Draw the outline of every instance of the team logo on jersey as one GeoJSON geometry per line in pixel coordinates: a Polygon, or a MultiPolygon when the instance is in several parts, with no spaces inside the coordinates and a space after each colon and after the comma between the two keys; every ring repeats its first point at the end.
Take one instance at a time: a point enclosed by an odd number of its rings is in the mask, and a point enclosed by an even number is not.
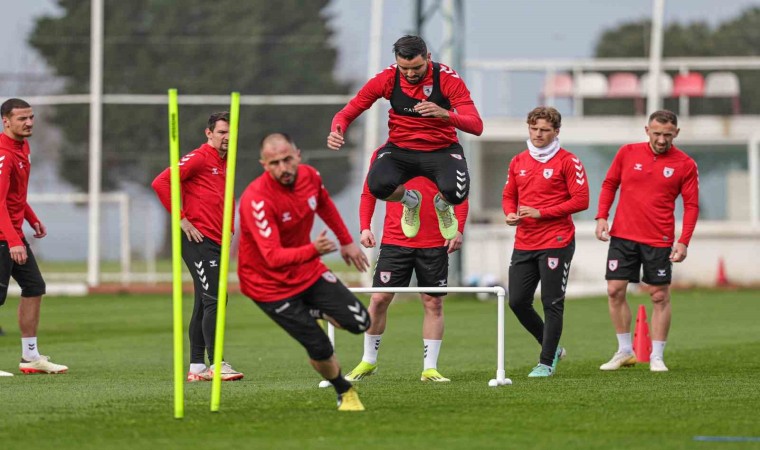
{"type": "Polygon", "coordinates": [[[218,175],[219,173],[219,169],[215,167],[213,168],[212,169],[212,174],[214,175],[218,175]]]}
{"type": "Polygon", "coordinates": [[[282,222],[292,221],[291,213],[289,212],[284,212],[282,216],[282,222]]]}
{"type": "Polygon", "coordinates": [[[429,97],[432,93],[433,89],[433,85],[427,85],[423,86],[423,92],[426,97],[429,97]]]}
{"type": "Polygon", "coordinates": [[[525,169],[521,169],[519,175],[520,176],[526,176],[526,171],[525,169]]]}
{"type": "Polygon", "coordinates": [[[24,168],[24,164],[23,161],[20,161],[19,164],[19,168],[22,169],[24,168]]]}
{"type": "Polygon", "coordinates": [[[308,202],[309,207],[313,210],[315,210],[317,206],[317,201],[315,196],[313,195],[309,197],[307,202],[308,202]]]}
{"type": "Polygon", "coordinates": [[[543,175],[545,179],[549,179],[553,174],[553,169],[549,168],[546,169],[544,169],[543,174],[543,175]]]}
{"type": "Polygon", "coordinates": [[[337,278],[336,277],[332,272],[328,271],[323,273],[322,276],[323,279],[331,283],[335,283],[337,282],[337,278]]]}
{"type": "Polygon", "coordinates": [[[666,178],[670,178],[673,174],[674,172],[674,168],[665,167],[663,170],[663,174],[666,178]]]}
{"type": "Polygon", "coordinates": [[[390,281],[391,277],[391,272],[380,272],[380,278],[381,282],[386,283],[387,283],[390,281]]]}
{"type": "Polygon", "coordinates": [[[640,163],[635,163],[634,168],[634,170],[641,171],[642,171],[642,164],[640,163]]]}
{"type": "Polygon", "coordinates": [[[608,260],[608,269],[611,271],[615,271],[618,267],[618,260],[608,260]]]}
{"type": "Polygon", "coordinates": [[[559,264],[559,259],[555,257],[551,257],[547,259],[548,267],[553,270],[557,268],[559,264]]]}

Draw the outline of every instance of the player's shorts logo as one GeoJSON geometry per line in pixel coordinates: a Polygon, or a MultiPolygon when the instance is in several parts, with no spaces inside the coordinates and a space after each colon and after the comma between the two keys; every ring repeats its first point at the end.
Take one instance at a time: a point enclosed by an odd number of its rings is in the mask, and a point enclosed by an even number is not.
{"type": "Polygon", "coordinates": [[[663,170],[663,174],[666,178],[670,178],[673,174],[674,172],[674,168],[665,167],[663,170]]]}
{"type": "Polygon", "coordinates": [[[666,275],[666,269],[658,269],[657,277],[665,277],[666,275]]]}
{"type": "Polygon", "coordinates": [[[462,160],[462,155],[456,154],[450,154],[451,157],[458,160],[462,160]]]}
{"type": "Polygon", "coordinates": [[[391,277],[391,272],[380,272],[380,278],[381,282],[386,283],[387,283],[390,281],[391,277]]]}
{"type": "Polygon", "coordinates": [[[547,179],[551,178],[551,177],[553,174],[553,169],[544,169],[543,174],[544,178],[547,179]]]}
{"type": "Polygon", "coordinates": [[[329,272],[324,272],[322,275],[323,279],[331,283],[335,283],[337,282],[337,278],[336,277],[332,272],[328,271],[329,272]]]}
{"type": "Polygon", "coordinates": [[[558,258],[554,258],[550,257],[547,261],[548,265],[549,268],[553,270],[557,268],[559,264],[559,262],[558,258]]]}
{"type": "Polygon", "coordinates": [[[615,271],[618,267],[618,260],[608,260],[608,267],[610,271],[615,271]]]}

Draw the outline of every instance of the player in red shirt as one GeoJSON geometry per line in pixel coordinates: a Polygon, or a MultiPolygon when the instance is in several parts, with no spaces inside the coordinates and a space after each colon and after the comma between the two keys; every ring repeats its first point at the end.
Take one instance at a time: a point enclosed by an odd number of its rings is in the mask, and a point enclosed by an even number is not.
{"type": "MultiPolygon", "coordinates": [[[[226,180],[228,139],[229,133],[229,112],[219,112],[211,115],[205,131],[207,142],[181,158],[179,163],[181,199],[182,204],[180,225],[185,235],[182,241],[182,257],[194,281],[194,306],[189,325],[190,353],[190,365],[187,377],[187,382],[210,381],[213,377],[213,368],[217,312],[224,197],[226,180]],[[205,365],[205,353],[207,353],[210,366],[205,365]]],[[[164,207],[171,213],[170,169],[168,167],[154,179],[152,186],[164,207]]],[[[230,364],[223,360],[221,376],[222,381],[233,381],[242,379],[244,375],[232,368],[230,364]]]]}
{"type": "Polygon", "coordinates": [[[681,262],[687,257],[687,248],[695,228],[699,212],[698,198],[699,194],[697,165],[693,159],[672,144],[678,135],[677,116],[670,111],[660,110],[651,114],[645,129],[649,142],[624,145],[617,153],[608,171],[600,193],[595,235],[599,240],[610,241],[606,273],[609,311],[618,339],[618,349],[611,360],[601,366],[600,370],[616,370],[636,363],[631,340],[631,311],[626,299],[628,282],[639,283],[642,264],[644,279],[653,304],[652,323],[652,351],[650,357],[650,371],[663,372],[669,370],[664,362],[663,355],[671,320],[670,287],[673,262],[681,262]],[[675,201],[680,194],[684,207],[682,231],[679,240],[675,243],[675,201]],[[612,229],[608,223],[609,211],[619,187],[620,193],[612,229]]]}
{"type": "Polygon", "coordinates": [[[246,188],[240,200],[240,225],[241,231],[238,261],[238,272],[242,292],[253,300],[263,311],[306,349],[313,368],[334,386],[338,394],[338,411],[363,411],[364,407],[351,383],[344,379],[332,345],[316,319],[324,319],[354,334],[363,333],[370,325],[370,316],[362,304],[321,261],[320,256],[337,250],[337,246],[326,235],[326,230],[322,231],[314,241],[310,241],[310,234],[316,213],[335,234],[341,245],[340,251],[345,261],[361,271],[367,271],[368,259],[354,243],[341,217],[323,184],[320,175],[313,167],[300,163],[300,152],[291,138],[284,133],[273,133],[264,138],[261,145],[261,163],[265,171],[246,188]]]}
{"type": "Polygon", "coordinates": [[[351,123],[364,111],[368,109],[380,98],[389,99],[391,104],[389,112],[389,138],[370,168],[367,179],[370,192],[377,198],[389,202],[400,202],[405,206],[400,226],[407,237],[412,238],[419,232],[421,193],[403,186],[407,181],[421,175],[434,182],[438,188],[433,200],[441,234],[448,241],[456,237],[458,227],[452,205],[460,204],[468,197],[470,184],[467,163],[457,137],[457,129],[476,135],[482,134],[483,123],[466,86],[457,73],[445,65],[432,61],[425,42],[418,36],[404,36],[394,43],[395,64],[387,68],[368,81],[357,94],[333,119],[326,146],[337,151],[344,143],[344,135],[351,123]]]}
{"type": "Polygon", "coordinates": [[[514,157],[510,163],[507,182],[503,191],[502,204],[508,226],[517,226],[514,248],[509,269],[509,304],[519,321],[536,339],[542,348],[538,365],[530,372],[529,377],[546,377],[554,374],[558,360],[564,357],[565,351],[559,344],[562,332],[565,294],[570,267],[575,248],[575,229],[571,215],[589,207],[589,191],[585,169],[577,157],[561,147],[558,137],[561,125],[561,115],[554,107],[537,107],[527,115],[529,136],[528,149],[514,157]],[[545,323],[533,307],[533,299],[539,280],[545,323]]]}
{"type": "MultiPolygon", "coordinates": [[[[398,203],[387,203],[381,244],[373,278],[373,287],[408,287],[414,271],[420,287],[443,287],[447,285],[448,271],[448,255],[461,248],[463,231],[468,211],[468,202],[466,201],[454,208],[460,225],[456,237],[451,240],[444,240],[434,223],[436,214],[431,203],[423,204],[420,209],[421,219],[420,233],[413,238],[407,238],[400,229],[399,220],[402,214],[402,206],[398,203]]],[[[423,326],[423,364],[422,381],[449,382],[437,369],[437,362],[444,330],[443,293],[429,294],[421,293],[424,311],[423,326]]],[[[377,372],[377,357],[381,339],[386,327],[387,310],[394,297],[393,293],[375,293],[371,295],[369,308],[372,324],[364,336],[364,352],[361,362],[345,377],[352,381],[362,379],[377,372]]],[[[370,192],[365,179],[360,206],[361,244],[368,248],[376,247],[375,237],[371,230],[371,222],[377,200],[370,192]]],[[[407,181],[408,188],[418,190],[425,195],[434,195],[438,188],[430,181],[422,176],[407,181]]],[[[380,148],[371,157],[375,161],[380,148]]]]}
{"type": "MultiPolygon", "coordinates": [[[[66,373],[68,366],[52,363],[48,356],[40,355],[37,344],[37,333],[39,322],[42,296],[46,293],[46,285],[31,248],[25,238],[22,228],[25,219],[34,230],[34,237],[38,239],[44,238],[47,233],[46,228],[36,215],[27,201],[27,191],[31,168],[30,148],[26,138],[31,137],[34,123],[34,114],[31,106],[24,100],[13,98],[4,102],[0,108],[3,125],[3,132],[0,136],[0,306],[4,305],[11,275],[21,288],[21,298],[18,310],[18,320],[22,338],[22,357],[18,369],[23,373],[66,373]]],[[[0,376],[13,376],[8,372],[0,371],[0,376]]]]}

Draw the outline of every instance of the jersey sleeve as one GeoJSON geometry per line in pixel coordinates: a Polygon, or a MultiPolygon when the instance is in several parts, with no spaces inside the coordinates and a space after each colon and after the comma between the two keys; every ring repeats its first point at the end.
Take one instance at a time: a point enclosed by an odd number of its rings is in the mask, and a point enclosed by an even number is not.
{"type": "Polygon", "coordinates": [[[0,230],[7,241],[9,248],[23,245],[23,241],[16,231],[11,220],[7,205],[7,198],[10,187],[10,182],[13,171],[13,166],[12,159],[9,153],[4,152],[0,152],[0,230]]]}
{"type": "Polygon", "coordinates": [[[441,86],[442,94],[448,99],[451,104],[452,108],[449,119],[450,123],[455,127],[460,130],[473,135],[480,136],[483,131],[483,123],[478,111],[464,82],[455,71],[441,63],[441,86]]]}
{"type": "Polygon", "coordinates": [[[468,215],[469,209],[469,199],[465,199],[465,201],[454,207],[455,215],[458,221],[458,230],[461,234],[465,234],[464,233],[465,226],[468,215]]]}
{"type": "Polygon", "coordinates": [[[681,192],[684,209],[682,231],[678,242],[688,246],[695,228],[699,213],[699,184],[698,167],[694,161],[690,161],[690,169],[685,177],[684,182],[681,188],[681,192]]]}
{"type": "Polygon", "coordinates": [[[608,219],[610,210],[615,198],[615,196],[621,181],[621,171],[623,154],[625,147],[622,147],[618,152],[613,160],[604,180],[602,184],[599,198],[597,214],[594,219],[608,219]]]}
{"type": "Polygon", "coordinates": [[[252,237],[261,253],[265,265],[271,269],[277,269],[292,265],[300,264],[318,258],[319,254],[315,246],[311,243],[298,247],[286,248],[281,245],[280,234],[276,219],[277,215],[269,199],[259,193],[255,193],[251,195],[243,195],[240,206],[240,226],[243,234],[247,233],[252,237]]]}
{"type": "Polygon", "coordinates": [[[35,224],[40,222],[39,218],[37,216],[30,205],[28,203],[25,207],[24,213],[24,217],[27,222],[29,225],[34,226],[35,224]]]}
{"type": "Polygon", "coordinates": [[[513,158],[508,168],[506,184],[505,184],[502,195],[502,207],[505,217],[511,213],[517,213],[518,195],[516,184],[510,182],[513,178],[514,173],[513,168],[516,158],[513,158]]]}
{"type": "Polygon", "coordinates": [[[334,203],[330,197],[328,192],[322,183],[321,177],[317,173],[316,180],[320,184],[318,203],[316,212],[325,223],[335,234],[341,245],[346,245],[350,244],[354,241],[347,228],[334,203]]]}
{"type": "MultiPolygon", "coordinates": [[[[362,192],[360,198],[359,212],[360,226],[360,231],[366,230],[371,230],[371,223],[375,209],[377,200],[371,193],[368,186],[367,177],[365,177],[362,192]]],[[[373,153],[370,162],[370,166],[376,160],[379,149],[373,153]]]]}
{"type": "Polygon", "coordinates": [[[562,169],[568,193],[571,198],[557,205],[540,210],[541,215],[541,219],[547,219],[565,217],[589,208],[589,189],[587,177],[584,167],[579,158],[571,154],[563,161],[562,169]]]}
{"type": "MultiPolygon", "coordinates": [[[[159,200],[167,211],[171,214],[171,172],[169,167],[157,175],[151,185],[155,192],[159,200]]],[[[180,159],[179,163],[180,179],[181,183],[193,177],[204,166],[204,157],[201,153],[192,152],[180,159]]],[[[181,207],[180,213],[181,217],[185,218],[184,211],[181,207]]]]}
{"type": "Polygon", "coordinates": [[[389,77],[395,75],[395,66],[391,66],[376,75],[367,82],[349,102],[345,107],[334,116],[331,126],[331,131],[336,131],[339,125],[344,135],[348,128],[353,121],[366,110],[370,108],[379,98],[390,98],[390,92],[388,88],[389,77]]]}

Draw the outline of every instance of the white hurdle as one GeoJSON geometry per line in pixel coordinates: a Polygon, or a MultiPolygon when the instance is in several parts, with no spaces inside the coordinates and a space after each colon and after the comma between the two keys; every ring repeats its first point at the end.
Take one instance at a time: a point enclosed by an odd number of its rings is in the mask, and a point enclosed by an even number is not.
{"type": "MultiPolygon", "coordinates": [[[[381,288],[377,287],[365,288],[348,288],[353,293],[360,294],[383,293],[413,293],[417,294],[422,293],[485,293],[497,295],[497,362],[496,377],[488,381],[488,386],[495,387],[512,384],[511,379],[505,377],[504,342],[504,329],[505,297],[506,293],[504,288],[500,286],[492,287],[416,287],[394,288],[381,288]]],[[[335,349],[335,328],[332,323],[328,323],[327,335],[335,349]]],[[[319,387],[323,388],[331,386],[328,381],[324,380],[319,383],[319,387]]]]}

